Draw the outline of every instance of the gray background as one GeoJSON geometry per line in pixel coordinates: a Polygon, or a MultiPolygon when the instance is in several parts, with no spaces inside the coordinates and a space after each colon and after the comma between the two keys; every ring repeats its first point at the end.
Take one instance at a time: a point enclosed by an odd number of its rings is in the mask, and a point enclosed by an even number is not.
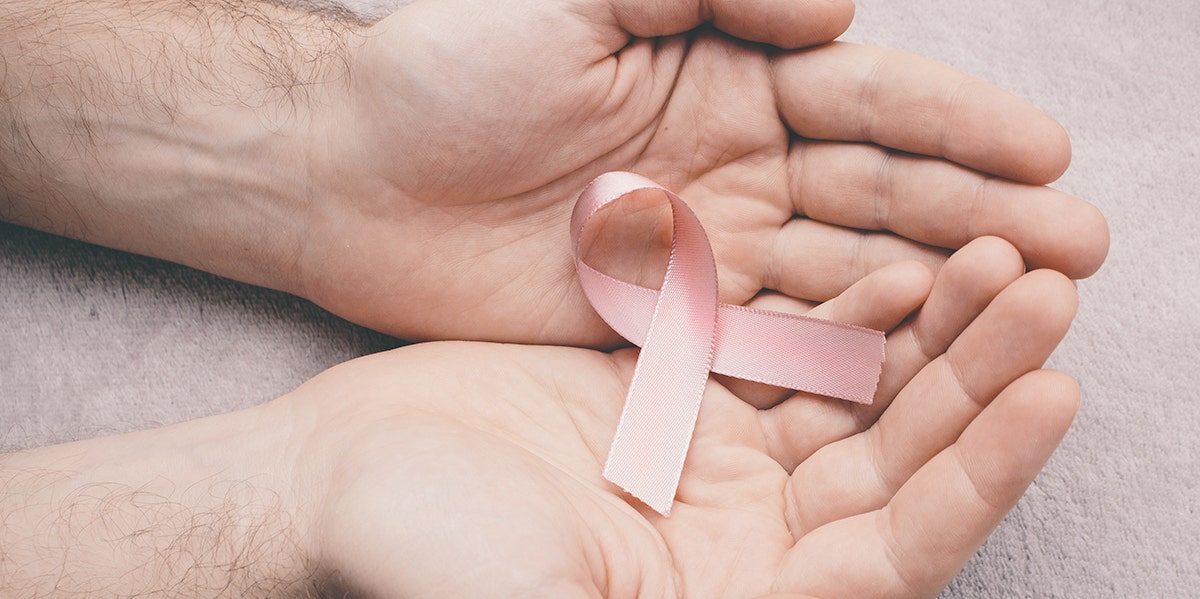
{"type": "MultiPolygon", "coordinates": [[[[1056,187],[1095,202],[1109,218],[1114,243],[1102,272],[1081,284],[1082,306],[1077,322],[1050,364],[1076,375],[1085,390],[1083,408],[1065,443],[1019,505],[946,592],[947,597],[1200,597],[1200,378],[1197,365],[1200,252],[1194,178],[1200,153],[1200,3],[1190,0],[1160,2],[859,0],[858,18],[845,39],[899,48],[940,60],[1024,96],[1065,124],[1074,141],[1075,162],[1056,187]]],[[[234,283],[178,266],[0,224],[0,449],[12,449],[149,427],[253,405],[283,393],[330,365],[398,343],[347,323],[293,297],[234,283]]]]}

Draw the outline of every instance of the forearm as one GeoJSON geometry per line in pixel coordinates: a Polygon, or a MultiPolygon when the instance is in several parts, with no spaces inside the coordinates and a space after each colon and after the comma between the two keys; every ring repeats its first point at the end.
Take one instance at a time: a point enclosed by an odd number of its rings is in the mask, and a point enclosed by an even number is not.
{"type": "Polygon", "coordinates": [[[312,109],[345,80],[343,48],[350,24],[295,12],[268,3],[231,0],[172,1],[162,0],[30,0],[0,3],[0,213],[2,219],[112,247],[165,258],[240,279],[291,290],[290,272],[300,246],[306,202],[306,144],[312,109]]]}
{"type": "Polygon", "coordinates": [[[304,595],[315,587],[302,543],[306,533],[286,454],[290,431],[256,409],[149,431],[79,442],[0,456],[0,595],[7,597],[94,596],[271,597],[304,595]]]}

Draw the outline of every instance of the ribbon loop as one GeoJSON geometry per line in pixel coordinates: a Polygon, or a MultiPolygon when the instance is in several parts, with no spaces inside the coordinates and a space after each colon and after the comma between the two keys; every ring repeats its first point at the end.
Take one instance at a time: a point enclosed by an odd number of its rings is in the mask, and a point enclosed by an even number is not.
{"type": "Polygon", "coordinates": [[[609,172],[597,178],[583,190],[572,214],[571,233],[580,285],[594,309],[617,333],[642,348],[603,475],[663,515],[669,515],[710,371],[744,379],[870,404],[882,369],[884,337],[879,331],[834,322],[719,303],[716,268],[710,244],[698,218],[679,196],[643,177],[627,172],[609,172]],[[621,281],[592,268],[581,258],[580,241],[583,229],[601,208],[633,192],[648,189],[661,191],[670,204],[674,229],[667,271],[659,291],[621,281]]]}

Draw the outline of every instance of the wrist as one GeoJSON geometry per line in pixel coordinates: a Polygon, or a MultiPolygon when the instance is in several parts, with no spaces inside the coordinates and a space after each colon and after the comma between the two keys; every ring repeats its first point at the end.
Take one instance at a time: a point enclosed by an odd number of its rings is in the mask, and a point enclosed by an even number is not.
{"type": "Polygon", "coordinates": [[[152,430],[37,449],[0,457],[0,480],[6,481],[0,500],[0,547],[4,547],[4,559],[0,561],[0,594],[7,596],[41,596],[54,592],[87,594],[100,590],[115,596],[167,594],[189,596],[257,596],[297,593],[312,587],[310,563],[303,549],[307,532],[304,500],[295,493],[295,470],[286,453],[292,436],[288,423],[276,421],[257,408],[152,430]]]}
{"type": "Polygon", "coordinates": [[[118,3],[55,0],[49,8],[40,2],[9,2],[0,7],[0,54],[6,61],[0,88],[0,126],[19,134],[0,136],[0,219],[91,242],[179,262],[238,279],[290,291],[295,287],[294,261],[301,245],[308,200],[308,148],[314,111],[345,79],[342,50],[351,25],[263,3],[177,3],[158,0],[118,3]]]}

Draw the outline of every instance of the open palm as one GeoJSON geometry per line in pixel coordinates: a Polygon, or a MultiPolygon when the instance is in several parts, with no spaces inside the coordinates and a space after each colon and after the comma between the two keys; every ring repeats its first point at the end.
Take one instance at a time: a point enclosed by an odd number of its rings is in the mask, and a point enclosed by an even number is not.
{"type": "MultiPolygon", "coordinates": [[[[482,3],[469,0],[442,0],[410,5],[368,30],[352,52],[352,80],[347,93],[333,96],[334,117],[318,121],[312,179],[317,193],[300,262],[305,295],[349,319],[410,339],[475,339],[602,346],[617,340],[587,305],[574,280],[566,225],[575,198],[590,179],[607,170],[637,171],[682,194],[709,230],[720,269],[722,301],[743,305],[765,289],[808,301],[825,301],[881,265],[914,258],[936,268],[947,252],[983,234],[1010,240],[1032,266],[1054,268],[1077,278],[1096,269],[1108,246],[1103,218],[1087,203],[1046,188],[996,179],[984,173],[1037,185],[1058,177],[1070,157],[1062,127],[1021,100],[946,67],[897,52],[842,43],[791,52],[734,38],[714,28],[691,29],[701,22],[682,0],[482,3]]],[[[767,15],[767,9],[713,2],[716,13],[705,16],[740,37],[791,46],[828,40],[844,28],[845,5],[799,1],[789,15],[767,15]]],[[[610,245],[635,257],[608,250],[614,274],[656,286],[669,221],[648,214],[611,236],[610,245]]]]}
{"type": "MultiPolygon", "coordinates": [[[[892,330],[887,364],[875,406],[855,406],[803,394],[784,397],[772,408],[759,411],[713,380],[707,390],[671,518],[662,518],[599,477],[637,350],[607,354],[583,349],[462,343],[424,344],[361,359],[333,369],[277,402],[314,423],[299,446],[306,484],[327,491],[315,500],[314,557],[343,589],[369,596],[756,597],[774,592],[837,596],[914,596],[935,594],[954,575],[1019,497],[1057,444],[1074,414],[1079,391],[1065,375],[1038,370],[1075,314],[1074,288],[1063,276],[1043,270],[1024,275],[1019,255],[1004,242],[986,237],[969,245],[947,263],[932,286],[919,265],[901,264],[882,269],[815,310],[818,315],[892,330]],[[904,316],[929,293],[927,303],[914,318],[904,316]]],[[[778,390],[745,387],[761,396],[778,390]]]]}

